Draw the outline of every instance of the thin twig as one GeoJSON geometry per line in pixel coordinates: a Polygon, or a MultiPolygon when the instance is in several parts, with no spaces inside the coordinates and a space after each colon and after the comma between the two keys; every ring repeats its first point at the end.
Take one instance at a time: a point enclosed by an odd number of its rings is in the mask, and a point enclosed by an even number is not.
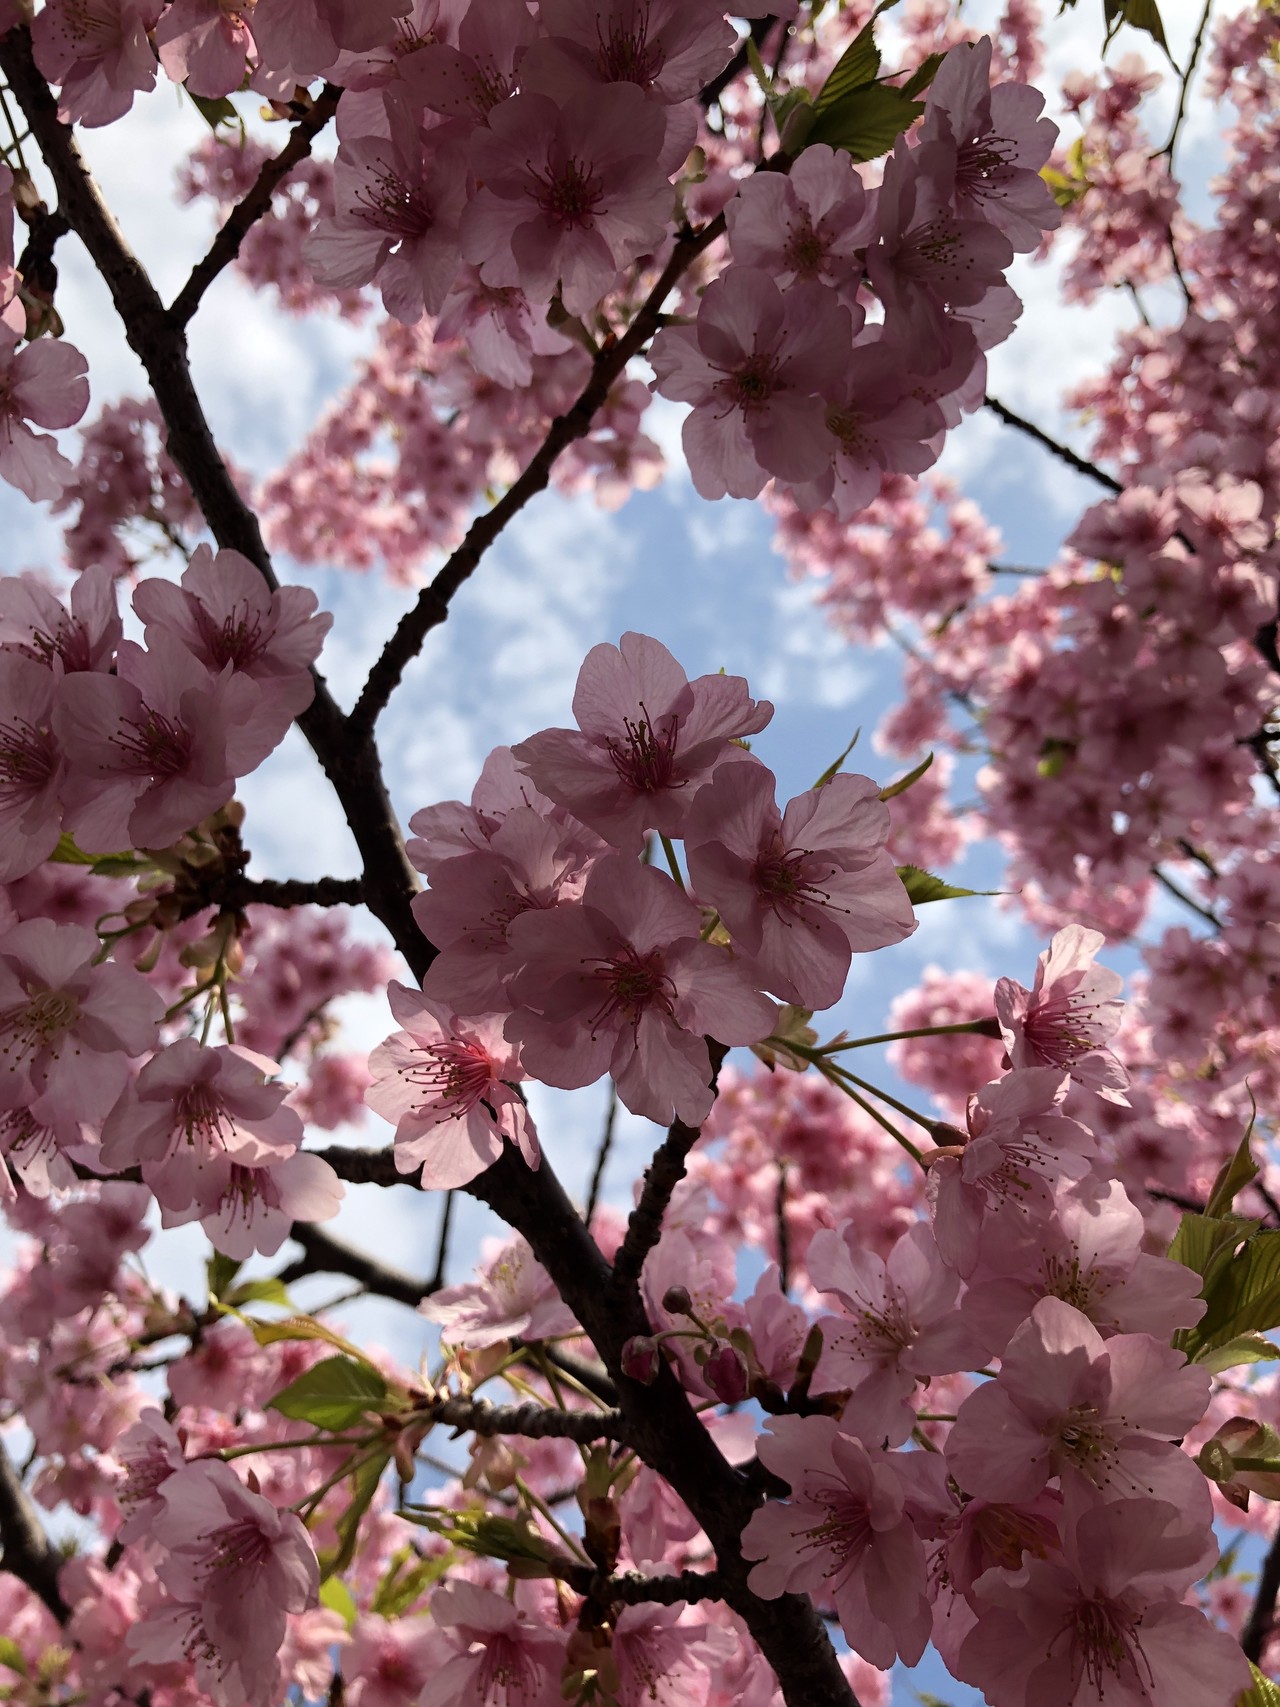
{"type": "Polygon", "coordinates": [[[302,1247],[303,1255],[289,1263],[277,1276],[285,1286],[307,1275],[319,1273],[343,1274],[355,1280],[369,1292],[414,1307],[439,1287],[434,1279],[425,1281],[414,1278],[352,1247],[311,1223],[296,1222],[291,1228],[289,1237],[302,1247]]]}
{"type": "MultiPolygon", "coordinates": [[[[645,1259],[660,1239],[666,1212],[675,1189],[685,1176],[687,1158],[703,1129],[677,1120],[671,1126],[645,1172],[639,1201],[631,1213],[622,1243],[616,1254],[613,1265],[612,1290],[615,1296],[636,1292],[645,1259]]],[[[720,1044],[711,1044],[711,1089],[715,1092],[720,1067],[727,1052],[720,1044]]]]}
{"type": "Polygon", "coordinates": [[[431,1291],[437,1291],[443,1288],[446,1283],[446,1276],[450,1236],[456,1193],[451,1189],[445,1193],[438,1236],[436,1261],[432,1277],[428,1284],[431,1291]]]}
{"type": "Polygon", "coordinates": [[[599,1145],[597,1149],[584,1217],[588,1227],[592,1224],[598,1202],[604,1174],[613,1144],[618,1108],[617,1086],[611,1078],[609,1085],[609,1096],[605,1120],[599,1145]]]}
{"type": "Polygon", "coordinates": [[[237,257],[243,241],[254,224],[268,211],[274,191],[291,170],[309,155],[316,136],[334,116],[343,89],[326,83],[308,113],[294,125],[288,141],[278,154],[264,163],[252,187],[231,211],[205,255],[195,266],[170,306],[169,314],[174,327],[183,328],[190,322],[211,282],[237,257]]]}
{"type": "Polygon", "coordinates": [[[1212,910],[1198,902],[1181,888],[1157,863],[1151,867],[1152,874],[1166,891],[1176,900],[1196,913],[1218,930],[1222,930],[1222,922],[1212,910]]]}
{"type": "Polygon", "coordinates": [[[1186,70],[1182,75],[1178,102],[1171,132],[1167,142],[1153,157],[1168,156],[1169,169],[1172,174],[1175,145],[1186,114],[1190,85],[1193,80],[1213,6],[1213,0],[1206,0],[1192,46],[1186,70]]]}
{"type": "Polygon", "coordinates": [[[779,1284],[784,1295],[790,1291],[790,1239],[786,1216],[788,1174],[785,1159],[778,1162],[778,1176],[775,1197],[775,1213],[778,1254],[779,1284]]]}
{"type": "Polygon", "coordinates": [[[354,734],[370,732],[410,663],[417,656],[428,634],[446,619],[451,600],[510,521],[548,485],[554,465],[569,446],[587,434],[616,380],[658,329],[666,298],[693,260],[723,233],[726,221],[721,213],[697,231],[679,238],[659,278],[624,335],[604,344],[594,359],[591,378],[568,411],[552,420],[544,439],[519,476],[496,503],[472,523],[463,540],[396,627],[373,666],[348,719],[354,734]]]}
{"type": "Polygon", "coordinates": [[[1041,428],[1008,408],[990,395],[986,395],[983,403],[1006,425],[1016,428],[1077,472],[1094,480],[1114,494],[1121,494],[1125,489],[1122,483],[1066,445],[1055,439],[1041,428]]]}

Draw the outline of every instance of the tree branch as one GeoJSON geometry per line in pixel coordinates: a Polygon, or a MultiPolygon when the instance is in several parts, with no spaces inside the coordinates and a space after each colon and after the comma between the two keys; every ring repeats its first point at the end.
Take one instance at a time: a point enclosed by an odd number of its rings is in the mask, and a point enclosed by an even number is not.
{"type": "Polygon", "coordinates": [[[1274,1625],[1277,1598],[1280,1594],[1280,1524],[1276,1531],[1264,1560],[1254,1601],[1241,1635],[1241,1646],[1246,1657],[1255,1663],[1259,1662],[1274,1625]]]}
{"type": "Polygon", "coordinates": [[[585,1222],[589,1228],[594,1218],[605,1171],[611,1151],[617,1119],[618,1101],[616,1085],[611,1079],[606,1115],[595,1159],[584,1215],[585,1222]]]}
{"type": "Polygon", "coordinates": [[[575,1569],[566,1579],[572,1588],[599,1604],[619,1603],[631,1605],[645,1603],[671,1605],[723,1599],[723,1584],[717,1572],[688,1570],[661,1576],[650,1576],[634,1571],[602,1578],[584,1566],[575,1569]]]}
{"type": "Polygon", "coordinates": [[[190,322],[211,282],[235,259],[249,230],[269,209],[273,193],[290,171],[309,155],[315,138],[334,116],[343,89],[326,83],[308,113],[293,126],[289,140],[276,156],[264,163],[254,184],[235,207],[217,233],[206,255],[197,263],[168,310],[173,327],[182,329],[190,322]]]}
{"type": "Polygon", "coordinates": [[[585,1444],[601,1439],[625,1440],[625,1423],[621,1410],[599,1411],[595,1410],[565,1411],[531,1401],[516,1405],[495,1406],[482,1398],[448,1396],[431,1401],[420,1409],[435,1420],[453,1428],[456,1435],[468,1432],[484,1437],[511,1434],[531,1439],[562,1438],[585,1444]]]}
{"type": "MultiPolygon", "coordinates": [[[[671,1126],[645,1172],[640,1199],[630,1216],[624,1238],[613,1261],[612,1287],[619,1298],[629,1292],[638,1295],[638,1283],[645,1258],[660,1240],[665,1214],[676,1187],[685,1176],[687,1158],[702,1131],[677,1121],[671,1126]]],[[[711,1043],[711,1089],[715,1091],[720,1067],[727,1052],[721,1045],[711,1043]]]]}
{"type": "Polygon", "coordinates": [[[302,1247],[303,1255],[289,1263],[277,1276],[285,1286],[305,1276],[318,1273],[342,1274],[356,1281],[368,1291],[414,1308],[439,1287],[437,1279],[423,1281],[370,1257],[311,1223],[294,1222],[288,1237],[302,1247]]]}
{"type": "Polygon", "coordinates": [[[22,1581],[43,1603],[59,1623],[66,1623],[70,1610],[59,1592],[58,1575],[63,1560],[59,1551],[45,1534],[32,1501],[0,1442],[0,1569],[22,1581]]]}
{"type": "Polygon", "coordinates": [[[987,394],[983,402],[1005,425],[1013,427],[1025,434],[1075,471],[1092,479],[1117,496],[1125,490],[1122,483],[1070,448],[1054,438],[1033,423],[1009,409],[996,399],[987,394]]]}
{"type": "Polygon", "coordinates": [[[446,619],[452,597],[478,566],[485,553],[509,523],[533,497],[548,486],[555,463],[567,447],[586,435],[613,385],[630,361],[659,329],[663,304],[683,272],[726,228],[723,213],[698,230],[679,239],[655,286],[623,336],[605,343],[594,359],[591,378],[570,408],[551,422],[544,440],[517,479],[490,509],[476,519],[460,544],[399,623],[373,667],[350,715],[350,725],[360,735],[370,732],[412,660],[416,657],[429,633],[446,619]]]}

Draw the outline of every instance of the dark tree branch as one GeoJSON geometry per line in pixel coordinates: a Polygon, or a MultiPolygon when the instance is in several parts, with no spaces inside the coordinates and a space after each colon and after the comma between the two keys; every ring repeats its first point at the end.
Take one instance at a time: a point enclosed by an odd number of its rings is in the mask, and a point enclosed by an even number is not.
{"type": "Polygon", "coordinates": [[[627,1572],[603,1578],[584,1566],[575,1568],[566,1578],[572,1588],[598,1604],[650,1604],[672,1605],[724,1598],[723,1584],[716,1571],[701,1572],[688,1570],[663,1576],[648,1576],[639,1572],[627,1572]]]}
{"type": "Polygon", "coordinates": [[[334,116],[343,89],[326,83],[309,111],[294,125],[288,141],[276,156],[264,163],[253,186],[231,211],[205,256],[197,263],[171,305],[168,313],[175,328],[185,328],[196,311],[204,294],[219,274],[234,261],[249,230],[268,211],[274,191],[291,170],[310,153],[315,138],[334,116]]]}
{"type": "Polygon", "coordinates": [[[58,1574],[64,1559],[44,1532],[33,1503],[6,1452],[0,1443],[0,1569],[22,1581],[43,1603],[59,1623],[66,1623],[70,1610],[59,1592],[58,1574]]]}
{"type": "Polygon", "coordinates": [[[1265,1647],[1274,1627],[1277,1598],[1280,1594],[1280,1526],[1278,1526],[1263,1563],[1253,1604],[1241,1634],[1241,1646],[1246,1657],[1256,1664],[1260,1662],[1265,1647]]]}
{"type": "Polygon", "coordinates": [[[354,1280],[369,1292],[414,1307],[439,1287],[435,1277],[424,1282],[363,1253],[311,1223],[294,1222],[289,1237],[302,1247],[302,1256],[291,1261],[277,1276],[284,1285],[312,1274],[324,1273],[341,1274],[354,1280]]]}
{"type": "Polygon", "coordinates": [[[1004,424],[1016,428],[1074,470],[1092,479],[1114,494],[1121,494],[1125,489],[1122,483],[1064,444],[1053,438],[1041,428],[1009,409],[996,399],[987,394],[983,402],[1004,424]]]}
{"type": "Polygon", "coordinates": [[[194,875],[196,891],[187,903],[188,913],[200,911],[209,906],[238,912],[253,904],[284,909],[307,905],[330,907],[342,905],[357,906],[363,901],[362,880],[325,877],[315,880],[252,880],[237,872],[211,874],[207,882],[201,882],[202,874],[197,870],[194,875]]]}
{"type": "Polygon", "coordinates": [[[1153,875],[1160,884],[1173,898],[1199,915],[1220,932],[1223,923],[1211,909],[1197,901],[1183,890],[1157,863],[1150,868],[1153,875]]]}
{"type": "Polygon", "coordinates": [[[625,1440],[625,1421],[620,1410],[598,1411],[592,1410],[564,1411],[531,1401],[517,1405],[495,1406],[482,1398],[450,1397],[432,1400],[420,1409],[435,1420],[453,1428],[456,1436],[467,1431],[483,1437],[510,1434],[532,1439],[561,1438],[584,1444],[603,1439],[625,1440]]]}
{"type": "Polygon", "coordinates": [[[586,1223],[589,1228],[594,1218],[605,1171],[611,1152],[617,1119],[618,1103],[616,1085],[610,1080],[607,1110],[591,1178],[584,1217],[586,1223]]]}
{"type": "MultiPolygon", "coordinates": [[[[613,1260],[612,1289],[619,1298],[631,1292],[638,1298],[638,1283],[645,1259],[660,1239],[665,1215],[676,1187],[685,1176],[687,1158],[701,1133],[701,1127],[692,1128],[677,1120],[669,1129],[645,1173],[640,1199],[630,1216],[624,1238],[613,1260]]],[[[719,1070],[726,1052],[721,1045],[711,1044],[711,1087],[715,1091],[719,1070]]]]}
{"type": "Polygon", "coordinates": [[[627,363],[646,345],[660,326],[663,304],[686,268],[726,229],[723,213],[698,230],[679,239],[655,286],[623,336],[606,341],[594,359],[591,378],[569,410],[552,420],[544,440],[513,484],[490,509],[476,519],[460,544],[399,623],[373,667],[349,717],[352,728],[362,736],[370,732],[412,660],[417,656],[428,634],[446,619],[452,597],[478,566],[486,551],[529,500],[546,488],[556,462],[568,446],[585,436],[627,363]]]}

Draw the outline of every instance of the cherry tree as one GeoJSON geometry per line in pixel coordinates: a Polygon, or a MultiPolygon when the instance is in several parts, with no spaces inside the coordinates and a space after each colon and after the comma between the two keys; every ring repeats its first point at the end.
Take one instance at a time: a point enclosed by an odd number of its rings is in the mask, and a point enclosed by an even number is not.
{"type": "Polygon", "coordinates": [[[1280,16],[1268,2],[1203,13],[1174,60],[1154,5],[1105,0],[1087,63],[1047,78],[1063,26],[1012,0],[981,30],[946,0],[783,6],[751,17],[699,0],[0,0],[0,478],[58,534],[50,562],[0,564],[0,1197],[11,1259],[0,1296],[0,1686],[18,1703],[575,1707],[884,1707],[894,1666],[936,1661],[989,1707],[1259,1707],[1280,1697],[1280,1432],[1276,1407],[1280,1178],[1270,1151],[1280,1084],[1277,889],[1277,141],[1280,16]],[[726,657],[693,679],[657,632],[600,635],[579,661],[569,726],[523,730],[488,754],[464,799],[392,802],[386,712],[507,529],[533,530],[548,486],[614,507],[662,477],[664,432],[702,501],[759,500],[780,554],[850,644],[903,649],[902,689],[864,758],[851,744],[792,797],[766,758],[781,713],[726,657]],[[272,471],[215,432],[190,338],[232,270],[300,323],[359,332],[341,388],[272,471]],[[217,232],[168,302],[132,248],[88,161],[167,85],[208,130],[168,171],[217,232]],[[1034,276],[1126,317],[1061,438],[990,394],[989,354],[1026,336],[1017,285],[1034,276]],[[1049,565],[1006,565],[997,528],[936,464],[986,423],[1094,488],[1049,565]],[[887,955],[975,891],[940,874],[983,845],[1003,896],[1045,945],[999,978],[951,964],[885,1002],[887,955]],[[253,876],[276,802],[254,783],[300,735],[355,846],[356,876],[253,876]],[[330,685],[345,626],[289,568],[376,571],[403,594],[347,707],[330,685]],[[73,253],[93,266],[147,390],[102,401],[58,268],[73,253]],[[416,1192],[414,1272],[345,1235],[346,1192],[416,1192]],[[566,1095],[605,1086],[607,1117],[582,1201],[564,1187],[566,1095]],[[631,1190],[604,1192],[617,1126],[630,1118],[649,1154],[631,1190]],[[1221,174],[1182,188],[1189,128],[1212,115],[1221,174]],[[389,1350],[343,1315],[369,1295],[406,1307],[389,1350]],[[878,1008],[855,1037],[829,1014],[867,965],[878,1008]],[[355,992],[384,1004],[375,1048],[343,1034],[342,1005],[355,992]],[[204,1274],[184,1292],[147,1268],[179,1243],[204,1274]],[[502,1231],[459,1255],[464,1197],[502,1231]]]}

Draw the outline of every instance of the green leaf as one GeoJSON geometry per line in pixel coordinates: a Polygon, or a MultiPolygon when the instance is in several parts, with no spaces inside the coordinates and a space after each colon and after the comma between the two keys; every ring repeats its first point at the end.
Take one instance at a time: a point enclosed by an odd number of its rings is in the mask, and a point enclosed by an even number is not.
{"type": "Polygon", "coordinates": [[[841,770],[844,763],[860,739],[861,731],[859,726],[846,747],[835,761],[827,767],[814,784],[815,791],[820,789],[832,780],[841,770]]]}
{"type": "Polygon", "coordinates": [[[1121,24],[1127,24],[1150,36],[1168,55],[1168,46],[1162,21],[1156,0],[1104,0],[1104,17],[1110,41],[1121,24]]]}
{"type": "Polygon", "coordinates": [[[227,96],[212,98],[195,95],[188,89],[188,97],[210,129],[216,134],[220,125],[227,124],[241,124],[242,120],[236,108],[227,96]]]}
{"type": "Polygon", "coordinates": [[[880,801],[886,801],[907,791],[928,771],[933,762],[934,754],[930,751],[922,762],[905,775],[880,790],[879,797],[880,801]]]}
{"type": "Polygon", "coordinates": [[[1244,1335],[1264,1334],[1280,1326],[1280,1231],[1258,1231],[1245,1238],[1243,1245],[1226,1255],[1218,1251],[1201,1292],[1207,1307],[1201,1322],[1178,1337],[1183,1348],[1194,1362],[1200,1359],[1204,1352],[1223,1348],[1244,1335]]]}
{"type": "Polygon", "coordinates": [[[938,52],[930,54],[901,88],[903,94],[910,99],[915,98],[929,88],[946,54],[938,52]]]}
{"type": "Polygon", "coordinates": [[[1251,1117],[1236,1152],[1220,1169],[1205,1207],[1205,1214],[1210,1217],[1221,1217],[1230,1211],[1236,1196],[1258,1176],[1259,1169],[1252,1156],[1250,1146],[1257,1115],[1257,1105],[1246,1083],[1252,1110],[1251,1117]]]}
{"type": "Polygon", "coordinates": [[[371,1504],[391,1456],[390,1449],[376,1452],[357,1464],[351,1475],[352,1497],[346,1509],[334,1525],[338,1547],[324,1550],[318,1554],[322,1583],[349,1566],[354,1556],[358,1538],[360,1521],[371,1504]]]}
{"type": "Polygon", "coordinates": [[[930,902],[946,899],[998,894],[998,891],[979,891],[947,884],[941,879],[914,865],[897,866],[898,874],[904,885],[911,903],[916,906],[930,902]]]}
{"type": "Polygon", "coordinates": [[[230,1258],[216,1251],[206,1262],[207,1283],[210,1300],[223,1301],[242,1264],[242,1260],[230,1258]]]}
{"type": "Polygon", "coordinates": [[[343,1357],[329,1357],[306,1371],[270,1400],[269,1407],[288,1417],[310,1423],[319,1429],[340,1431],[359,1423],[367,1413],[384,1407],[388,1398],[388,1388],[382,1377],[366,1364],[343,1357]]]}
{"type": "Polygon", "coordinates": [[[93,865],[96,856],[84,853],[77,845],[71,835],[63,833],[59,838],[54,850],[49,857],[49,862],[82,865],[93,865]]]}
{"type": "Polygon", "coordinates": [[[1268,1678],[1250,1661],[1250,1667],[1254,1680],[1251,1688],[1240,1695],[1235,1707],[1280,1707],[1280,1686],[1268,1678]]]}
{"type": "MultiPolygon", "coordinates": [[[[821,116],[850,94],[873,83],[879,73],[881,56],[874,40],[874,22],[885,7],[881,4],[841,57],[824,83],[815,100],[815,112],[821,116]]],[[[891,5],[895,0],[886,0],[891,5]]]]}
{"type": "Polygon", "coordinates": [[[481,1556],[500,1559],[508,1563],[548,1565],[557,1556],[556,1549],[536,1531],[526,1517],[508,1518],[481,1511],[450,1511],[432,1508],[408,1508],[398,1514],[445,1537],[457,1546],[481,1556]]]}
{"type": "Polygon", "coordinates": [[[404,1615],[421,1597],[424,1592],[444,1576],[457,1556],[445,1552],[428,1559],[422,1559],[410,1548],[403,1548],[395,1555],[376,1591],[370,1606],[370,1611],[391,1620],[404,1615]]]}
{"type": "Polygon", "coordinates": [[[251,1303],[264,1303],[273,1304],[294,1311],[296,1307],[283,1283],[278,1277],[273,1276],[242,1282],[223,1300],[228,1307],[240,1309],[251,1303]]]}
{"type": "Polygon", "coordinates": [[[373,1370],[373,1363],[357,1346],[319,1321],[305,1316],[295,1316],[275,1323],[246,1319],[257,1343],[264,1346],[285,1341],[319,1340],[329,1344],[373,1370]]]}
{"type": "Polygon", "coordinates": [[[345,1583],[341,1578],[331,1575],[322,1582],[319,1589],[319,1599],[322,1605],[335,1612],[342,1618],[348,1630],[352,1629],[358,1616],[358,1610],[351,1594],[345,1583]]]}
{"type": "Polygon", "coordinates": [[[923,104],[910,99],[892,86],[872,83],[862,86],[818,116],[807,137],[807,145],[821,143],[847,152],[858,162],[874,159],[892,149],[896,140],[924,111],[923,104]]]}
{"type": "Polygon", "coordinates": [[[24,1678],[29,1675],[28,1666],[24,1655],[14,1639],[7,1636],[0,1636],[0,1664],[24,1678]]]}
{"type": "Polygon", "coordinates": [[[1208,1369],[1212,1375],[1240,1365],[1280,1360],[1280,1347],[1258,1334],[1244,1334],[1220,1346],[1205,1351],[1192,1360],[1208,1369]]]}
{"type": "Polygon", "coordinates": [[[94,858],[92,862],[92,870],[95,875],[103,877],[129,877],[143,871],[151,869],[150,862],[137,856],[130,852],[115,854],[110,854],[94,858]]]}

